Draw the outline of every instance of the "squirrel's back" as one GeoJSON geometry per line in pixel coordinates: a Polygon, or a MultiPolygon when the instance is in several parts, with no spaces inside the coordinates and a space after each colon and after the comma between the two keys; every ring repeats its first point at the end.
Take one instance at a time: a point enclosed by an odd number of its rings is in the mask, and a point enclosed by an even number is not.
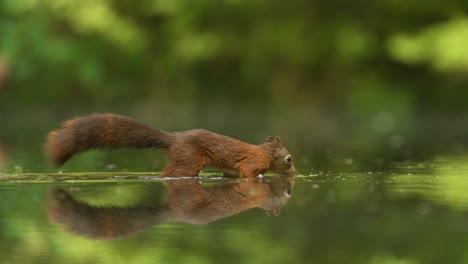
{"type": "Polygon", "coordinates": [[[174,135],[159,129],[155,129],[148,126],[128,117],[114,114],[93,114],[88,116],[74,118],[63,123],[62,128],[49,133],[45,147],[46,153],[55,165],[62,165],[73,156],[78,153],[94,148],[101,149],[113,149],[121,147],[138,148],[168,148],[172,143],[174,139],[174,135]]]}

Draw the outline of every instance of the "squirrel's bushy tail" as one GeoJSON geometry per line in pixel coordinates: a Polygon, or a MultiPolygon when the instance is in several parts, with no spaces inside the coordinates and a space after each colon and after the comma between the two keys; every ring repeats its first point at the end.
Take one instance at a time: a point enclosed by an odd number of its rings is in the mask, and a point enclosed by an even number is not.
{"type": "Polygon", "coordinates": [[[155,129],[148,126],[128,117],[114,114],[93,114],[88,116],[74,118],[64,122],[61,128],[49,133],[45,146],[45,150],[49,158],[55,165],[60,166],[76,154],[91,149],[113,149],[122,147],[135,148],[167,148],[172,144],[174,135],[159,129],[155,129]]]}

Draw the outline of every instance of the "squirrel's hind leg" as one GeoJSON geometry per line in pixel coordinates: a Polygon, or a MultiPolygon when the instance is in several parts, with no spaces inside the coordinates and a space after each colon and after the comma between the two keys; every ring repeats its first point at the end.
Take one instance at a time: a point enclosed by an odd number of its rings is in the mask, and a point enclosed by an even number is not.
{"type": "Polygon", "coordinates": [[[181,164],[171,162],[165,169],[161,175],[159,176],[164,177],[184,177],[182,176],[193,177],[198,176],[199,173],[203,167],[203,164],[185,164],[187,163],[181,164]]]}

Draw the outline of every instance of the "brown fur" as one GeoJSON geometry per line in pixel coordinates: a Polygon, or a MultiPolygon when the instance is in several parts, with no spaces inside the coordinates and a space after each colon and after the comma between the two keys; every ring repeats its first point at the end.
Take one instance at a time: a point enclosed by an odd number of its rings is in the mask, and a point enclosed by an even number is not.
{"type": "Polygon", "coordinates": [[[128,207],[106,206],[93,206],[85,202],[77,200],[62,189],[56,188],[51,190],[47,208],[48,216],[51,222],[64,225],[67,230],[75,234],[95,239],[114,239],[127,236],[159,224],[170,222],[182,222],[190,224],[206,224],[219,219],[225,218],[252,208],[262,208],[267,214],[277,216],[280,212],[283,205],[289,200],[294,184],[294,177],[280,177],[268,182],[262,182],[258,179],[241,180],[240,183],[225,183],[207,187],[200,184],[198,180],[190,179],[171,180],[165,182],[168,192],[167,198],[160,207],[150,207],[136,206],[128,207]]]}
{"type": "Polygon", "coordinates": [[[271,171],[282,174],[294,174],[295,170],[290,153],[283,146],[279,137],[269,137],[262,145],[254,145],[232,138],[201,129],[170,133],[159,129],[155,129],[124,116],[113,114],[93,114],[88,116],[71,119],[65,122],[60,129],[53,131],[48,135],[45,150],[48,156],[54,164],[61,166],[76,154],[91,149],[113,149],[121,147],[140,148],[162,148],[166,150],[170,161],[161,176],[196,176],[202,168],[209,166],[221,169],[229,176],[238,175],[242,177],[254,177],[267,171],[271,171]]]}

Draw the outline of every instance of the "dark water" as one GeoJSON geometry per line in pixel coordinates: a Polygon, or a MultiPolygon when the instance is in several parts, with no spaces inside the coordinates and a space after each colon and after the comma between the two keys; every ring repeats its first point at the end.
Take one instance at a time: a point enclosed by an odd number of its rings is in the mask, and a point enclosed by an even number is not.
{"type": "Polygon", "coordinates": [[[448,157],[430,162],[397,164],[389,171],[342,172],[319,172],[292,178],[277,176],[245,180],[208,177],[189,179],[160,179],[152,175],[136,174],[130,175],[111,173],[102,174],[2,175],[0,217],[2,263],[466,263],[468,259],[468,191],[468,159],[460,157],[448,157]]]}

